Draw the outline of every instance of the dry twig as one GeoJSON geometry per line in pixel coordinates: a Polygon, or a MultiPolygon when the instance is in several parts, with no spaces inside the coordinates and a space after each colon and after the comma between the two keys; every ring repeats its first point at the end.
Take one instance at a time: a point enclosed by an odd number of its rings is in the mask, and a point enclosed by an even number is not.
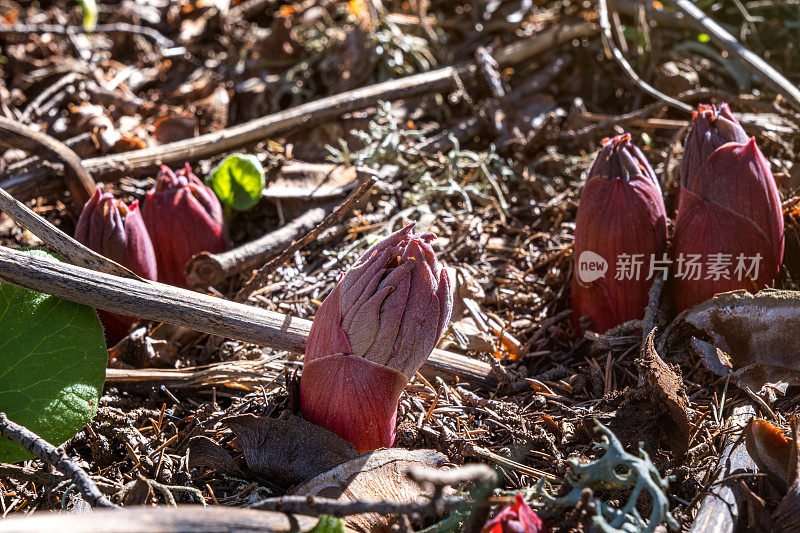
{"type": "Polygon", "coordinates": [[[113,508],[118,507],[105,497],[86,472],[55,447],[25,427],[10,421],[4,412],[0,412],[0,435],[18,444],[43,461],[51,465],[64,474],[72,479],[88,503],[94,507],[106,507],[113,508]]]}

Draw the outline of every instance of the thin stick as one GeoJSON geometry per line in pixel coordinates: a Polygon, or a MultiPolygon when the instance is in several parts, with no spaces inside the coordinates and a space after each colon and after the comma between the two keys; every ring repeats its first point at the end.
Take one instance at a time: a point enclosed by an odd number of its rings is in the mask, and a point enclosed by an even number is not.
{"type": "Polygon", "coordinates": [[[736,57],[753,73],[759,76],[765,84],[771,85],[781,94],[786,97],[790,105],[800,111],[800,89],[760,57],[742,45],[728,32],[696,6],[688,0],[672,0],[678,10],[694,23],[696,27],[708,35],[715,44],[731,55],[736,57]]]}
{"type": "Polygon", "coordinates": [[[608,6],[606,0],[598,0],[599,4],[599,20],[602,31],[601,35],[605,50],[606,56],[615,60],[637,86],[645,92],[669,105],[687,112],[692,112],[692,107],[669,96],[662,93],[647,83],[638,75],[619,49],[614,42],[609,16],[608,6]]]}
{"type": "Polygon", "coordinates": [[[94,482],[85,471],[72,461],[61,451],[25,427],[9,420],[4,412],[0,412],[0,435],[9,439],[27,450],[42,461],[55,467],[58,471],[71,478],[89,504],[95,507],[103,507],[114,508],[118,507],[105,497],[94,482]]]}
{"type": "Polygon", "coordinates": [[[41,34],[49,33],[59,35],[63,35],[89,33],[121,33],[140,35],[149,38],[158,46],[162,48],[170,48],[174,47],[174,42],[164,36],[153,28],[142,26],[138,26],[121,22],[119,23],[97,25],[93,30],[87,30],[80,26],[70,26],[46,24],[30,24],[0,25],[0,35],[18,35],[41,34]]]}
{"type": "MultiPolygon", "coordinates": [[[[304,352],[311,321],[234,302],[155,282],[147,282],[120,277],[42,258],[0,246],[0,281],[27,288],[112,312],[181,326],[211,334],[298,353],[304,352]]],[[[428,380],[440,377],[446,381],[460,380],[470,382],[482,388],[493,388],[497,383],[488,364],[471,358],[442,350],[435,350],[421,370],[428,380]]]]}
{"type": "MultiPolygon", "coordinates": [[[[467,64],[456,67],[447,67],[424,73],[388,81],[326,97],[219,131],[150,148],[88,159],[83,162],[87,171],[106,180],[158,168],[162,164],[183,163],[226,152],[239,147],[265,139],[298,127],[306,128],[373,105],[380,101],[392,101],[430,93],[454,90],[461,83],[474,77],[475,65],[467,64]]],[[[593,35],[598,32],[596,25],[582,21],[547,30],[498,50],[494,56],[502,67],[523,61],[574,39],[593,35]]],[[[56,191],[46,169],[36,169],[27,173],[21,173],[0,183],[2,187],[19,198],[26,198],[30,195],[56,191]]]]}
{"type": "Polygon", "coordinates": [[[44,158],[52,158],[64,164],[66,173],[67,184],[78,205],[83,205],[93,194],[95,187],[94,181],[82,165],[80,157],[67,146],[49,135],[36,131],[20,123],[0,117],[0,145],[12,148],[18,148],[35,153],[44,158]]]}
{"type": "MultiPolygon", "coordinates": [[[[271,273],[289,259],[294,253],[314,240],[323,231],[338,222],[344,214],[350,210],[363,196],[367,194],[378,181],[377,176],[371,175],[364,178],[356,189],[332,212],[317,226],[300,239],[295,241],[278,256],[270,261],[255,273],[236,295],[235,301],[240,302],[246,301],[252,292],[261,287],[271,273]]],[[[362,174],[366,169],[359,168],[357,171],[362,174]]]]}
{"type": "Polygon", "coordinates": [[[0,188],[0,209],[10,217],[18,224],[40,238],[50,250],[62,256],[72,263],[87,268],[115,275],[136,279],[140,279],[138,276],[123,266],[95,252],[74,239],[53,225],[0,188]]]}

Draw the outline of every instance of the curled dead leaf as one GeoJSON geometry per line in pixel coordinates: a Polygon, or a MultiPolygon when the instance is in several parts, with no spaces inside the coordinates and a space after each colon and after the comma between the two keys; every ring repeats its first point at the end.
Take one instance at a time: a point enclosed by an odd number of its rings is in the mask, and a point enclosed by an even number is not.
{"type": "Polygon", "coordinates": [[[188,464],[189,468],[209,468],[232,477],[244,477],[244,474],[229,453],[221,446],[216,442],[209,438],[204,436],[196,436],[189,440],[188,449],[188,464]]]}
{"type": "Polygon", "coordinates": [[[286,485],[291,485],[305,481],[341,463],[359,456],[352,444],[325,429],[296,417],[288,419],[277,419],[257,417],[251,414],[243,414],[222,419],[222,423],[230,428],[237,437],[242,447],[245,460],[249,469],[261,477],[286,485]]]}
{"type": "Polygon", "coordinates": [[[787,491],[771,518],[773,530],[779,533],[786,533],[800,531],[800,419],[791,417],[792,435],[790,447],[790,462],[787,470],[789,485],[787,491]]]}
{"type": "Polygon", "coordinates": [[[723,377],[730,376],[730,381],[743,388],[747,387],[771,398],[775,391],[784,392],[791,385],[800,385],[800,330],[796,326],[800,318],[800,292],[783,290],[764,290],[754,295],[744,291],[735,291],[721,294],[680,314],[670,328],[674,337],[689,328],[689,347],[699,356],[706,368],[723,377]]]}
{"type": "MultiPolygon", "coordinates": [[[[291,494],[332,498],[344,501],[367,500],[387,500],[401,502],[413,502],[423,497],[422,491],[418,485],[407,477],[407,472],[415,467],[442,468],[447,460],[446,456],[434,450],[408,450],[397,448],[390,448],[369,452],[336,467],[295,488],[291,494]]],[[[345,518],[345,524],[356,529],[367,532],[388,531],[397,517],[374,514],[362,514],[345,518]]]]}

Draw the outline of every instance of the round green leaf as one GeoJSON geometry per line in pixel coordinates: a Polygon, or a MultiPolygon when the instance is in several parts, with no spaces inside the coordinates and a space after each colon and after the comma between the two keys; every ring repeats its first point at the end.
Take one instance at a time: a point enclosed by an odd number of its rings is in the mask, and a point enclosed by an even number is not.
{"type": "Polygon", "coordinates": [[[261,164],[255,155],[249,154],[230,154],[217,167],[212,170],[208,178],[211,187],[221,202],[237,210],[242,211],[252,208],[259,200],[265,185],[265,173],[261,164]]]}
{"type": "MultiPolygon", "coordinates": [[[[108,356],[102,328],[96,312],[93,308],[11,285],[0,284],[0,411],[5,412],[10,420],[25,426],[52,444],[57,446],[75,435],[94,416],[103,387],[108,356]]],[[[0,437],[0,462],[11,463],[32,458],[29,453],[7,439],[0,437]]],[[[27,252],[57,260],[45,252],[33,250],[27,252]]]]}

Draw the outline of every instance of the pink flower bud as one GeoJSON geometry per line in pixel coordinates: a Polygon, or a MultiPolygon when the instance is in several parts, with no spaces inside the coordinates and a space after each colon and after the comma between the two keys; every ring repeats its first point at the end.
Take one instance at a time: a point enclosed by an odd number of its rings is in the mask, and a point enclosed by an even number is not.
{"type": "MultiPolygon", "coordinates": [[[[84,206],[76,227],[75,239],[104,256],[126,267],[141,277],[152,280],[157,279],[156,257],[138,206],[138,201],[133,201],[129,207],[109,193],[103,193],[99,187],[84,206]]],[[[107,342],[113,345],[126,334],[130,327],[138,319],[119,315],[100,310],[98,313],[104,326],[107,342]]]]}
{"type": "Polygon", "coordinates": [[[681,188],[690,188],[701,166],[716,149],[729,142],[747,143],[748,137],[726,103],[722,103],[718,109],[713,105],[700,104],[698,110],[693,112],[693,121],[684,141],[684,147],[680,165],[680,182],[681,188]]]}
{"type": "Polygon", "coordinates": [[[680,204],[676,218],[674,234],[674,249],[675,263],[673,288],[676,306],[680,311],[702,302],[720,292],[741,289],[756,291],[770,284],[778,274],[783,257],[784,243],[784,225],[781,203],[775,182],[768,163],[757,146],[754,138],[744,143],[727,143],[716,149],[701,166],[694,180],[680,192],[680,204]]]}
{"type": "Polygon", "coordinates": [[[305,418],[328,429],[349,441],[361,452],[393,445],[398,399],[407,382],[427,359],[447,326],[453,308],[448,276],[437,260],[429,242],[435,238],[431,233],[417,235],[410,233],[414,225],[409,225],[371,247],[339,281],[320,307],[314,319],[308,339],[300,388],[301,410],[305,418]]]}
{"type": "Polygon", "coordinates": [[[158,267],[159,281],[181,287],[188,287],[185,276],[187,262],[196,254],[202,252],[219,253],[228,250],[231,245],[224,223],[222,209],[219,201],[211,189],[207,187],[192,173],[189,163],[175,174],[167,166],[162,166],[155,185],[147,194],[142,214],[155,250],[158,267]]]}
{"type": "Polygon", "coordinates": [[[550,529],[546,526],[538,516],[525,501],[522,494],[518,492],[515,504],[504,508],[494,517],[487,522],[482,529],[480,533],[549,533],[550,529]]]}
{"type": "Polygon", "coordinates": [[[575,323],[582,316],[588,316],[596,332],[603,332],[612,327],[630,320],[642,318],[648,301],[649,288],[654,277],[662,275],[661,271],[650,272],[651,260],[664,261],[667,236],[666,211],[658,182],[652,169],[640,150],[632,144],[629,133],[604,140],[602,148],[589,172],[580,200],[576,220],[574,247],[575,270],[571,287],[571,306],[575,323]]]}

